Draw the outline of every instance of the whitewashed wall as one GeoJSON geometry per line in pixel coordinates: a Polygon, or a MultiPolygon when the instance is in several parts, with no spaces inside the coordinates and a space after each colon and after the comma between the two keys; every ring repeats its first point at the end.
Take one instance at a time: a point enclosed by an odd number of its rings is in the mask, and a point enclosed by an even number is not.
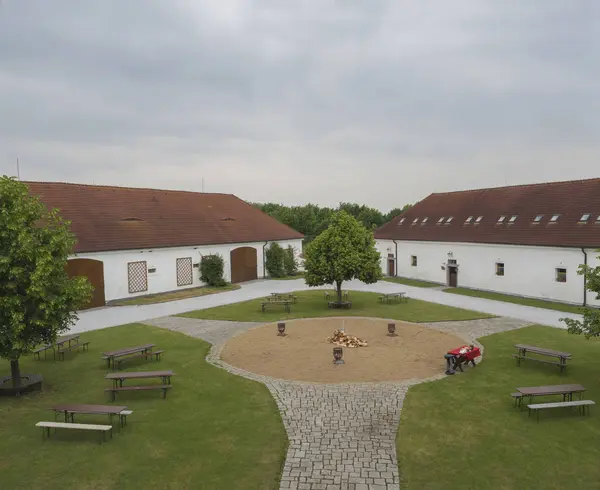
{"type": "MultiPolygon", "coordinates": [[[[583,303],[583,277],[577,274],[577,268],[585,261],[581,249],[569,248],[459,243],[404,241],[397,240],[398,247],[397,260],[397,275],[401,276],[446,284],[446,270],[442,270],[441,266],[446,263],[451,252],[458,265],[458,286],[524,296],[579,304],[583,303]],[[556,268],[567,268],[567,283],[560,283],[555,280],[556,268]],[[496,276],[496,262],[504,263],[505,276],[496,276]],[[411,255],[417,256],[417,266],[411,266],[411,255]]],[[[387,275],[387,255],[396,251],[394,242],[390,240],[377,240],[377,246],[382,255],[382,271],[387,275]]],[[[587,249],[589,266],[600,266],[600,260],[596,259],[600,253],[591,249],[587,249]]],[[[595,293],[587,292],[588,305],[600,306],[600,300],[595,299],[595,293]]]]}
{"type": "MultiPolygon", "coordinates": [[[[102,261],[104,265],[104,276],[106,301],[196,287],[203,285],[199,278],[199,268],[193,268],[193,285],[177,286],[176,262],[177,258],[191,257],[193,263],[200,262],[202,255],[219,254],[223,257],[225,277],[227,281],[231,281],[230,251],[240,247],[254,247],[257,252],[257,274],[259,278],[263,277],[264,264],[263,249],[264,242],[254,242],[222,245],[191,247],[180,247],[94,253],[77,254],[70,258],[88,258],[102,261]],[[130,294],[128,290],[128,262],[147,260],[148,268],[156,267],[156,272],[148,274],[148,290],[143,292],[130,294]]],[[[277,242],[284,248],[290,245],[297,249],[302,250],[302,240],[282,240],[277,242]]]]}

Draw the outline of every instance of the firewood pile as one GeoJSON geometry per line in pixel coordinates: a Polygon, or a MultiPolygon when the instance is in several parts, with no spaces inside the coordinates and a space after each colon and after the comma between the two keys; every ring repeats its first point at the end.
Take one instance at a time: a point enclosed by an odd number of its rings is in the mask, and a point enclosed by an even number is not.
{"type": "Polygon", "coordinates": [[[364,347],[368,346],[367,341],[359,339],[358,337],[346,334],[345,332],[337,329],[333,333],[333,335],[327,339],[328,342],[349,348],[364,347]]]}

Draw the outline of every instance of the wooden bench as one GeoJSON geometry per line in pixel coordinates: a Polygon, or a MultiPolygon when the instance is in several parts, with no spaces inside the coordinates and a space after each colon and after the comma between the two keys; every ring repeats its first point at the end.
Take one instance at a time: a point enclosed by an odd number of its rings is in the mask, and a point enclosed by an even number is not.
{"type": "Polygon", "coordinates": [[[127,416],[131,415],[134,412],[130,410],[124,410],[119,413],[120,419],[120,423],[122,427],[126,425],[127,425],[127,416]]]}
{"type": "Polygon", "coordinates": [[[341,303],[337,301],[331,301],[329,302],[328,303],[328,308],[343,308],[347,309],[351,308],[352,302],[350,301],[342,301],[341,303]]]}
{"type": "Polygon", "coordinates": [[[558,366],[561,372],[566,369],[567,360],[572,358],[571,353],[553,350],[531,345],[515,344],[514,347],[518,350],[518,354],[513,354],[513,358],[517,359],[517,365],[520,366],[521,361],[525,360],[558,366]],[[550,357],[557,360],[548,360],[535,357],[531,357],[526,354],[533,354],[550,357]]]}
{"type": "Polygon", "coordinates": [[[117,369],[119,368],[121,363],[133,359],[137,359],[142,358],[147,360],[148,356],[149,357],[155,356],[157,362],[160,361],[160,357],[164,350],[159,350],[155,351],[148,351],[135,354],[130,356],[119,358],[114,358],[114,363],[117,369]]]}
{"type": "Polygon", "coordinates": [[[518,402],[520,404],[521,401],[523,397],[523,394],[519,392],[514,392],[516,393],[511,393],[511,397],[515,398],[514,399],[514,406],[516,407],[518,402]]]}
{"type": "Polygon", "coordinates": [[[36,427],[42,427],[42,438],[44,439],[45,432],[48,438],[50,437],[50,429],[54,428],[56,432],[57,428],[84,430],[90,430],[100,432],[104,435],[101,441],[105,440],[105,436],[106,432],[109,432],[112,439],[112,425],[83,424],[75,423],[55,422],[43,421],[37,423],[36,427]]]}
{"type": "Polygon", "coordinates": [[[578,407],[585,416],[585,408],[595,404],[595,402],[591,400],[576,400],[574,401],[568,401],[549,403],[531,404],[527,405],[530,416],[532,411],[537,411],[537,419],[539,423],[539,414],[541,410],[554,408],[569,407],[578,407]]]}
{"type": "Polygon", "coordinates": [[[142,386],[123,386],[108,388],[105,389],[105,392],[111,392],[111,396],[113,401],[114,401],[116,397],[116,393],[122,391],[135,391],[158,390],[163,390],[163,398],[166,398],[167,390],[172,388],[172,385],[144,385],[142,386]]]}
{"type": "Polygon", "coordinates": [[[270,301],[265,301],[261,303],[261,311],[265,313],[267,306],[272,306],[277,305],[281,306],[283,305],[287,313],[290,313],[291,309],[290,305],[291,301],[272,300],[270,301]]]}
{"type": "Polygon", "coordinates": [[[47,352],[49,349],[53,349],[54,346],[52,345],[45,345],[33,351],[34,357],[35,360],[36,356],[39,361],[41,352],[44,352],[45,354],[45,359],[46,357],[47,352]]]}
{"type": "Polygon", "coordinates": [[[557,361],[553,361],[525,356],[518,355],[513,353],[513,357],[520,360],[528,360],[543,363],[559,366],[559,368],[562,364],[563,363],[557,361]]]}
{"type": "Polygon", "coordinates": [[[85,341],[87,342],[83,342],[75,344],[69,345],[65,347],[64,346],[57,350],[57,352],[62,359],[63,361],[64,359],[64,355],[66,351],[69,351],[75,348],[77,348],[82,347],[84,351],[89,348],[89,341],[85,341]]]}

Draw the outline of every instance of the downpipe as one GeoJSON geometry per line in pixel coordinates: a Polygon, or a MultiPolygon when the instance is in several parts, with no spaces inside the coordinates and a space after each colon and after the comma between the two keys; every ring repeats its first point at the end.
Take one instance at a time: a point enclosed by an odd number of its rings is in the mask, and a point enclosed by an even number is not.
{"type": "MultiPolygon", "coordinates": [[[[586,307],[587,305],[587,274],[584,274],[584,279],[583,300],[583,306],[586,307]]],[[[584,265],[587,266],[588,262],[588,257],[586,252],[584,248],[582,247],[581,246],[581,250],[584,255],[584,265]]]]}
{"type": "Polygon", "coordinates": [[[394,242],[395,246],[395,259],[394,263],[395,271],[395,277],[399,276],[398,275],[398,254],[397,249],[398,251],[398,245],[395,239],[391,240],[394,242]]]}
{"type": "Polygon", "coordinates": [[[263,279],[267,278],[266,277],[266,251],[265,249],[268,243],[268,241],[265,241],[262,248],[263,248],[263,279]]]}

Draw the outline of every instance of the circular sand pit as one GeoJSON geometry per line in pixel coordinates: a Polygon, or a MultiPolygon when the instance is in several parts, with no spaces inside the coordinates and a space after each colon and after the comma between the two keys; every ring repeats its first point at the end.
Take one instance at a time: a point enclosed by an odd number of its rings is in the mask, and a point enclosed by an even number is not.
{"type": "Polygon", "coordinates": [[[286,321],[286,336],[277,336],[277,323],[254,328],[227,341],[221,353],[221,359],[231,365],[253,373],[283,379],[326,383],[399,381],[418,378],[424,378],[443,373],[445,369],[444,353],[465,343],[464,339],[428,327],[384,319],[342,317],[338,318],[303,319],[286,321]],[[337,365],[333,363],[333,348],[338,346],[327,341],[334,331],[343,328],[348,335],[367,341],[368,347],[343,348],[343,358],[345,364],[337,365]],[[396,337],[389,337],[387,326],[391,322],[396,323],[396,337]]]}

